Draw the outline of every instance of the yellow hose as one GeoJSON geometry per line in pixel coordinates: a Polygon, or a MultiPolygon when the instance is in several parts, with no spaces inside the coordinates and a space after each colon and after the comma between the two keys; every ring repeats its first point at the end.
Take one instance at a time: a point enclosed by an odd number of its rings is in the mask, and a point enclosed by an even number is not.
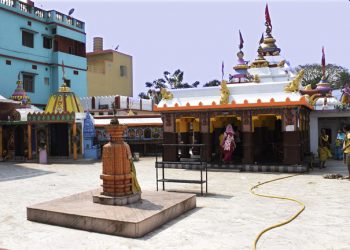
{"type": "Polygon", "coordinates": [[[254,189],[258,188],[258,187],[271,182],[277,181],[283,179],[290,178],[298,175],[300,174],[294,174],[296,175],[292,175],[278,178],[261,183],[258,184],[254,186],[250,189],[250,191],[253,195],[270,198],[285,200],[287,200],[295,202],[302,206],[302,208],[295,214],[287,220],[283,222],[273,225],[267,228],[266,228],[259,233],[254,242],[253,249],[254,250],[256,250],[257,244],[262,235],[266,232],[274,228],[276,228],[284,225],[289,223],[295,219],[305,208],[305,204],[301,202],[292,198],[276,196],[268,195],[261,194],[255,193],[254,189]]]}

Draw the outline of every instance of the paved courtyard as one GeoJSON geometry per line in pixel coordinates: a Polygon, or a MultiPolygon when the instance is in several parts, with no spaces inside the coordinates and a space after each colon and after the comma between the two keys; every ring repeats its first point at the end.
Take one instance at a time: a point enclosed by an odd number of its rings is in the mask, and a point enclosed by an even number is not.
{"type": "MultiPolygon", "coordinates": [[[[250,194],[250,187],[260,182],[288,175],[275,173],[243,173],[228,171],[209,171],[209,194],[204,197],[198,196],[196,209],[178,218],[140,239],[131,239],[59,227],[26,221],[26,207],[38,203],[96,188],[100,185],[99,175],[101,170],[101,163],[84,161],[73,164],[59,163],[44,165],[32,163],[0,163],[0,248],[13,249],[239,249],[251,249],[255,237],[262,229],[282,221],[293,215],[299,208],[297,204],[287,201],[282,201],[254,196],[250,194]]],[[[320,250],[325,249],[350,250],[350,181],[325,179],[321,175],[328,173],[348,174],[341,161],[330,161],[326,170],[317,169],[310,173],[271,183],[260,188],[257,192],[292,197],[305,203],[306,209],[296,220],[287,225],[268,232],[259,241],[257,249],[270,249],[320,250]]],[[[136,165],[140,185],[145,190],[155,190],[155,179],[154,158],[142,158],[136,165]]],[[[199,172],[195,171],[166,169],[168,177],[195,178],[199,177],[199,172]]],[[[167,189],[179,191],[200,193],[200,185],[176,184],[166,184],[167,189]]]]}

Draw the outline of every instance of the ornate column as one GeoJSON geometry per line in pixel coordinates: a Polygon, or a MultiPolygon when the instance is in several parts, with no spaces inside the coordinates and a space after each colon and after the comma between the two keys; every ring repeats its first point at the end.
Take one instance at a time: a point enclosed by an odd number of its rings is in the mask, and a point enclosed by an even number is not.
{"type": "Polygon", "coordinates": [[[301,144],[300,133],[298,130],[297,121],[298,123],[297,113],[297,109],[295,108],[284,109],[282,126],[283,132],[283,164],[291,165],[294,164],[301,164],[301,144]]]}
{"type": "Polygon", "coordinates": [[[27,125],[28,133],[28,160],[31,160],[32,158],[32,125],[30,124],[27,125]]]}
{"type": "MultiPolygon", "coordinates": [[[[178,137],[176,132],[176,128],[175,115],[170,113],[167,113],[163,115],[163,143],[166,144],[177,144],[178,142],[178,137]]],[[[177,147],[164,147],[163,150],[163,161],[178,161],[178,151],[177,147]]]]}
{"type": "Polygon", "coordinates": [[[110,142],[104,145],[103,150],[102,163],[103,161],[102,173],[100,176],[103,182],[102,186],[103,190],[100,195],[93,196],[93,200],[95,203],[99,203],[111,205],[124,205],[136,202],[141,199],[141,189],[137,182],[136,173],[131,160],[132,157],[129,145],[123,141],[123,133],[127,126],[114,124],[106,127],[106,129],[110,136],[110,142]]]}
{"type": "Polygon", "coordinates": [[[242,140],[243,154],[242,163],[245,164],[250,164],[254,163],[253,133],[252,122],[252,116],[251,111],[245,109],[242,113],[242,132],[243,136],[242,140]]]}
{"type": "Polygon", "coordinates": [[[76,140],[77,132],[77,126],[76,122],[73,122],[72,127],[73,144],[73,159],[76,160],[77,160],[77,138],[76,140]]]}
{"type": "MultiPolygon", "coordinates": [[[[200,144],[201,139],[199,138],[201,137],[200,130],[200,125],[199,118],[195,118],[193,122],[193,127],[194,139],[193,144],[200,144]]],[[[193,147],[192,151],[193,153],[193,155],[199,155],[200,151],[201,150],[197,147],[193,147]]]]}

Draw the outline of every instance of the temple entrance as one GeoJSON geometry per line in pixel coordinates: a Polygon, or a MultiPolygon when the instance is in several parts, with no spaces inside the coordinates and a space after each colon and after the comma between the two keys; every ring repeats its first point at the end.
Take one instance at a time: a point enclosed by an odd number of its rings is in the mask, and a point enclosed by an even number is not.
{"type": "Polygon", "coordinates": [[[273,164],[277,163],[282,162],[283,158],[283,142],[282,125],[281,116],[276,115],[272,114],[264,114],[262,115],[253,116],[253,135],[254,149],[253,153],[254,157],[254,162],[261,164],[273,164]]]}
{"type": "Polygon", "coordinates": [[[26,143],[25,141],[24,134],[24,127],[22,126],[16,126],[14,134],[15,153],[15,156],[24,156],[24,152],[26,143]]]}
{"type": "Polygon", "coordinates": [[[68,129],[68,124],[66,123],[58,123],[56,124],[51,124],[49,125],[50,133],[50,155],[53,156],[69,156],[69,150],[68,129]]]}
{"type": "MultiPolygon", "coordinates": [[[[201,143],[200,133],[199,118],[189,117],[184,117],[176,119],[176,129],[178,141],[178,144],[197,144],[201,143]]],[[[200,157],[200,151],[198,147],[182,147],[178,149],[178,156],[180,160],[182,159],[186,160],[191,159],[196,159],[200,157]]]]}
{"type": "Polygon", "coordinates": [[[234,139],[236,146],[233,152],[231,160],[232,164],[239,164],[242,162],[243,152],[242,144],[243,140],[243,135],[241,132],[242,123],[241,122],[241,117],[233,115],[219,115],[210,119],[211,123],[211,128],[210,128],[212,135],[213,152],[212,161],[215,162],[221,163],[223,158],[223,153],[221,149],[222,147],[224,133],[226,129],[227,125],[231,124],[233,128],[235,134],[234,139]]]}

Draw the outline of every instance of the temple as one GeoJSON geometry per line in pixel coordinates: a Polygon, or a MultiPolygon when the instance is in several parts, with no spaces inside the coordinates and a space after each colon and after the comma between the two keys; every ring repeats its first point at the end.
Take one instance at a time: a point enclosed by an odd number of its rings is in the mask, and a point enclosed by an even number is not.
{"type": "MultiPolygon", "coordinates": [[[[222,81],[221,86],[209,87],[197,89],[174,89],[164,92],[163,98],[155,110],[161,112],[163,119],[163,143],[168,144],[175,144],[179,142],[185,144],[206,144],[205,151],[203,155],[207,162],[220,162],[220,153],[219,138],[226,126],[231,124],[239,138],[233,157],[233,163],[254,164],[282,164],[286,165],[301,164],[305,152],[309,152],[309,118],[310,112],[313,108],[308,99],[299,92],[303,71],[296,74],[286,63],[280,54],[281,49],[277,47],[276,42],[272,35],[272,25],[268,9],[266,6],[265,19],[266,31],[259,44],[256,59],[249,64],[243,59],[243,39],[241,33],[237,65],[233,67],[234,73],[230,78],[229,82],[222,81]]],[[[163,151],[163,161],[180,162],[184,159],[196,157],[197,149],[182,149],[170,148],[163,151]]]]}

